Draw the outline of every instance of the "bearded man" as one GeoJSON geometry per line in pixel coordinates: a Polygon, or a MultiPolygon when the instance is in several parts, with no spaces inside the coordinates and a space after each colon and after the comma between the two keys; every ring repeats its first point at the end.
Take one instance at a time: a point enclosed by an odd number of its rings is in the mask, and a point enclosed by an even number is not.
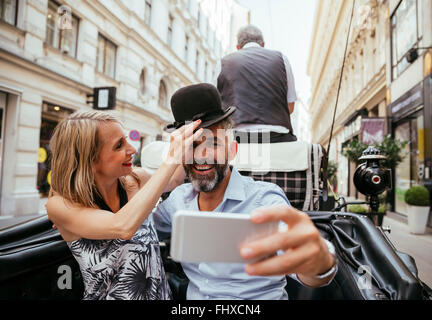
{"type": "Polygon", "coordinates": [[[230,116],[237,109],[233,106],[222,107],[220,95],[216,87],[210,84],[197,84],[180,89],[172,96],[171,107],[176,121],[166,129],[176,129],[191,121],[202,119],[201,128],[205,129],[199,140],[194,142],[191,154],[184,157],[183,166],[190,183],[182,184],[173,191],[167,199],[158,205],[153,214],[156,229],[162,234],[170,234],[172,219],[176,211],[181,210],[225,212],[240,214],[251,214],[251,220],[256,223],[263,223],[271,221],[282,221],[289,225],[289,229],[277,233],[260,240],[248,243],[241,248],[240,254],[246,259],[267,257],[251,264],[209,263],[182,263],[183,270],[189,279],[186,299],[287,299],[285,274],[310,287],[319,287],[329,284],[337,271],[337,265],[332,244],[321,237],[308,215],[291,207],[282,189],[273,183],[255,181],[251,178],[242,176],[229,163],[237,154],[237,143],[233,137],[230,116]]]}

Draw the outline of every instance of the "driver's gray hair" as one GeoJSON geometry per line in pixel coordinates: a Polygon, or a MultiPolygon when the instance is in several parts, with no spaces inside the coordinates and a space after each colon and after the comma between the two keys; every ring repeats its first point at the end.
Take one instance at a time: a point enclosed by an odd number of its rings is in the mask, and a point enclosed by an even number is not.
{"type": "Polygon", "coordinates": [[[255,42],[261,45],[264,44],[264,41],[262,33],[260,29],[253,25],[248,25],[239,29],[238,33],[237,34],[237,44],[241,49],[246,44],[250,42],[255,42]]]}

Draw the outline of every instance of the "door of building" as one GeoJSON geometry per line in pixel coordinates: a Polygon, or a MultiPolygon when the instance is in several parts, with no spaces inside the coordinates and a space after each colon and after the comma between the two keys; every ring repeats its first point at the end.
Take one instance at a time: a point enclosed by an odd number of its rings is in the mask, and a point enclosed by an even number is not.
{"type": "Polygon", "coordinates": [[[42,114],[40,134],[40,145],[38,153],[38,165],[37,188],[40,194],[41,198],[47,197],[50,189],[51,181],[51,163],[50,165],[51,158],[50,141],[56,127],[59,122],[73,112],[73,110],[56,105],[44,102],[42,108],[42,114]]]}
{"type": "Polygon", "coordinates": [[[397,139],[408,142],[403,151],[404,159],[395,169],[395,211],[404,215],[407,215],[408,210],[407,205],[404,200],[405,192],[412,186],[422,184],[424,177],[424,121],[423,110],[406,118],[397,123],[394,127],[394,137],[397,139]]]}

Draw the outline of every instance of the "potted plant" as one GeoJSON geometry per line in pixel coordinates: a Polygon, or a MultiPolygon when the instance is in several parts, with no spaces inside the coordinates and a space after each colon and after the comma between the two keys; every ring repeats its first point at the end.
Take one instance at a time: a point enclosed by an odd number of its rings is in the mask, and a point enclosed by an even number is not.
{"type": "Polygon", "coordinates": [[[410,232],[414,234],[424,234],[426,231],[426,227],[429,213],[430,209],[430,198],[428,189],[423,186],[415,186],[408,189],[405,194],[405,201],[408,205],[408,224],[410,232]]]}
{"type": "Polygon", "coordinates": [[[350,213],[363,214],[363,215],[367,214],[367,209],[366,207],[362,205],[357,204],[355,205],[348,205],[347,207],[347,211],[350,213]]]}

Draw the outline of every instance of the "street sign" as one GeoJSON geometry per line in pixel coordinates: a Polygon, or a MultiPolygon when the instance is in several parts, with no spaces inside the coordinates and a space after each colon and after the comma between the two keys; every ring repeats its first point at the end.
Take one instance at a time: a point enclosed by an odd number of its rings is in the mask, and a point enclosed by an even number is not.
{"type": "Polygon", "coordinates": [[[129,134],[129,138],[133,141],[139,141],[140,139],[140,133],[136,130],[131,130],[129,134]]]}
{"type": "Polygon", "coordinates": [[[87,101],[93,103],[93,108],[99,110],[110,110],[115,108],[116,102],[116,87],[101,87],[97,88],[93,88],[93,95],[88,95],[89,98],[93,96],[93,101],[87,101]]]}

